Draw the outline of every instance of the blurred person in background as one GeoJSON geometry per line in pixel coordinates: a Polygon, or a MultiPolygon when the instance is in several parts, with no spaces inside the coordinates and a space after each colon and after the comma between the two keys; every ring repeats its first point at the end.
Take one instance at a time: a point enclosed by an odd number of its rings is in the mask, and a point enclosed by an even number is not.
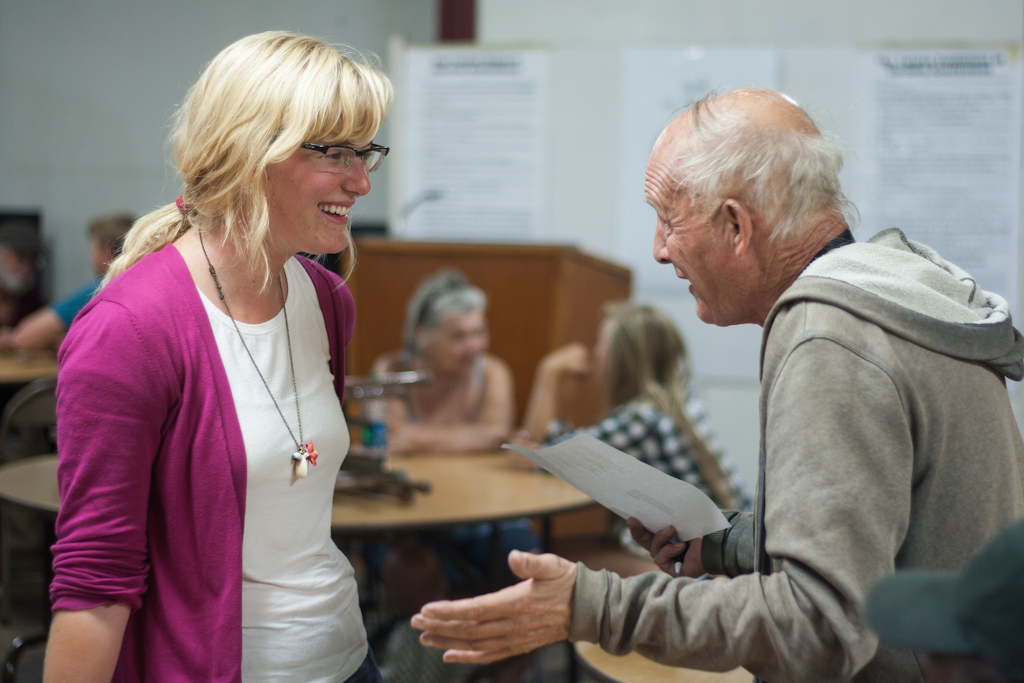
{"type": "Polygon", "coordinates": [[[92,219],[87,228],[90,250],[90,260],[95,274],[94,278],[62,299],[48,306],[44,306],[24,317],[16,326],[0,328],[0,349],[57,349],[74,319],[95,293],[110,264],[120,253],[124,238],[134,222],[134,216],[127,214],[113,214],[92,219]]]}
{"type": "MultiPolygon", "coordinates": [[[[690,390],[690,371],[685,343],[672,321],[663,312],[651,306],[619,303],[608,307],[593,351],[576,342],[562,347],[544,356],[537,370],[520,437],[527,442],[552,444],[586,433],[670,475],[698,487],[724,510],[750,510],[752,503],[733,464],[723,456],[715,442],[703,402],[690,390]],[[596,424],[575,428],[559,418],[558,392],[563,376],[595,375],[603,387],[605,414],[596,424]]],[[[518,464],[530,463],[514,452],[510,455],[518,464]]]]}
{"type": "Polygon", "coordinates": [[[925,683],[1024,683],[1024,524],[1023,520],[1002,531],[971,563],[963,572],[932,570],[904,570],[883,578],[872,587],[865,608],[867,621],[884,642],[912,649],[925,660],[922,670],[925,683]]]}
{"type": "Polygon", "coordinates": [[[378,373],[426,369],[433,379],[427,384],[411,387],[404,396],[390,400],[388,407],[388,445],[391,452],[473,451],[497,449],[511,434],[514,417],[514,386],[510,369],[504,361],[488,353],[489,336],[486,318],[487,297],[482,290],[470,284],[463,274],[454,270],[443,270],[420,284],[409,303],[404,330],[405,348],[377,358],[373,370],[378,373]]]}
{"type": "Polygon", "coordinates": [[[0,327],[13,327],[29,314],[45,305],[46,301],[39,288],[39,279],[41,244],[37,228],[25,222],[9,222],[0,228],[0,327]]]}
{"type": "MultiPolygon", "coordinates": [[[[514,388],[511,372],[506,362],[488,353],[489,336],[486,318],[487,296],[460,272],[447,268],[423,281],[410,299],[404,329],[404,348],[381,356],[374,364],[374,372],[428,371],[433,379],[427,384],[411,386],[404,396],[388,400],[388,449],[393,452],[443,452],[495,450],[510,437],[514,422],[514,388]]],[[[386,683],[436,683],[460,679],[466,671],[444,664],[438,651],[422,647],[407,620],[428,601],[473,590],[473,578],[465,574],[471,565],[481,575],[488,573],[494,524],[461,525],[432,535],[421,534],[397,544],[365,543],[364,556],[370,569],[381,576],[387,612],[398,619],[389,634],[381,670],[386,683]],[[463,559],[461,568],[439,547],[439,543],[463,559]]],[[[541,545],[528,518],[499,522],[502,551],[535,550],[541,545]]]]}

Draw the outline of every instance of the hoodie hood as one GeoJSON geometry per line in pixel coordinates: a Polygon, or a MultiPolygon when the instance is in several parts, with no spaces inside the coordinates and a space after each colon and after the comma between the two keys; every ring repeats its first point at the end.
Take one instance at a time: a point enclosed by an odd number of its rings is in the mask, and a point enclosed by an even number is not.
{"type": "Polygon", "coordinates": [[[802,300],[816,301],[840,307],[918,345],[949,356],[987,364],[1002,375],[1018,381],[1024,378],[1024,337],[1013,327],[1007,302],[1001,296],[982,290],[970,275],[926,246],[910,240],[899,229],[890,229],[876,235],[866,242],[851,244],[831,251],[813,262],[775,304],[765,323],[765,335],[777,311],[783,306],[802,300]]]}

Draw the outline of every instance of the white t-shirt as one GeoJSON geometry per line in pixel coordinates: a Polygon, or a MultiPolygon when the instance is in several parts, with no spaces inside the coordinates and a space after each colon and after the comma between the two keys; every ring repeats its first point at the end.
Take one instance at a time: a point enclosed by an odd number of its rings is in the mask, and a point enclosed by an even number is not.
{"type": "MultiPolygon", "coordinates": [[[[349,448],[349,433],[333,385],[326,328],[313,283],[300,263],[293,257],[284,266],[288,285],[287,310],[304,440],[313,440],[318,453],[317,466],[309,466],[306,480],[294,476],[291,455],[297,449],[228,316],[203,297],[235,402],[247,457],[247,484],[242,556],[242,679],[247,683],[266,681],[341,682],[354,673],[366,657],[367,645],[352,566],[330,538],[331,512],[336,475],[349,448]]],[[[238,328],[297,440],[299,433],[284,316],[282,311],[274,319],[257,325],[238,323],[238,328]]]]}

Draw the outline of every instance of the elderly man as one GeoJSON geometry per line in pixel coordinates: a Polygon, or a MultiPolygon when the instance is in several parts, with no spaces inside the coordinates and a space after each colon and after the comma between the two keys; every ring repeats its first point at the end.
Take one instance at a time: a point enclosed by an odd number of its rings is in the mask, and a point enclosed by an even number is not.
{"type": "Polygon", "coordinates": [[[654,572],[626,579],[573,564],[551,555],[510,554],[509,565],[524,581],[501,592],[468,600],[427,604],[413,622],[424,643],[446,649],[448,661],[488,662],[565,638],[597,642],[613,654],[634,650],[664,663],[713,670],[742,666],[769,681],[920,681],[920,669],[910,650],[880,644],[860,616],[860,606],[873,582],[897,568],[959,569],[1002,527],[1024,512],[1024,447],[1010,407],[1004,379],[1024,376],[1024,341],[1012,327],[1005,301],[978,288],[965,272],[892,229],[865,243],[852,243],[844,216],[848,206],[837,179],[842,155],[793,101],[769,90],[740,90],[705,99],[671,122],[656,143],[647,168],[646,197],[658,214],[654,257],[688,281],[701,319],[719,325],[762,324],[760,493],[753,517],[733,514],[729,530],[684,545],[668,543],[670,528],[653,537],[632,525],[664,570],[681,566],[684,578],[654,572]],[[704,571],[729,578],[693,580],[704,571]]]}

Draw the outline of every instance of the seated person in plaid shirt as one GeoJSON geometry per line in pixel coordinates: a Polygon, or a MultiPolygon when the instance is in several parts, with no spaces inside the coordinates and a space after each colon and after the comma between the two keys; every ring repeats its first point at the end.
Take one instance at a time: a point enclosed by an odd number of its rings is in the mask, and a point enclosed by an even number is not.
{"type": "Polygon", "coordinates": [[[650,306],[619,304],[609,309],[600,329],[598,341],[592,352],[581,344],[570,344],[548,354],[539,364],[520,438],[534,442],[556,443],[581,433],[587,433],[671,475],[698,487],[724,509],[749,510],[753,505],[733,464],[720,453],[714,442],[703,403],[688,390],[689,371],[684,342],[672,322],[664,313],[650,306]],[[602,379],[607,415],[595,425],[574,430],[567,423],[554,419],[558,413],[557,399],[559,378],[565,373],[574,374],[594,373],[602,379]]]}

